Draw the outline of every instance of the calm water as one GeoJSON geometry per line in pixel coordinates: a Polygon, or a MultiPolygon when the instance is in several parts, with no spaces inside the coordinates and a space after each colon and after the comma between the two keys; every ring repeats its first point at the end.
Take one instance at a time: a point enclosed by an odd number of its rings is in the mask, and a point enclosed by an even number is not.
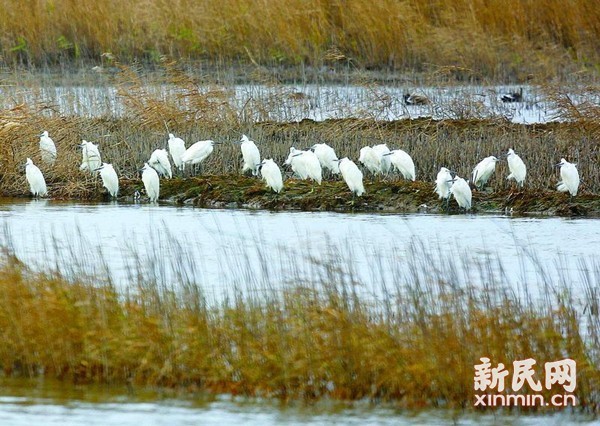
{"type": "MultiPolygon", "coordinates": [[[[90,263],[105,264],[109,270],[99,267],[97,274],[111,274],[119,286],[126,286],[142,272],[166,285],[175,284],[183,279],[198,283],[217,300],[229,289],[247,286],[250,291],[260,291],[302,277],[309,280],[320,272],[309,260],[339,259],[363,292],[377,299],[381,282],[393,283],[411,275],[415,259],[443,273],[454,264],[458,269],[461,282],[479,282],[478,268],[469,267],[500,258],[506,280],[519,292],[534,292],[545,279],[575,287],[582,284],[582,260],[592,266],[600,240],[600,219],[529,218],[477,215],[393,215],[212,210],[141,204],[78,204],[49,201],[5,200],[0,206],[0,222],[5,226],[0,243],[11,245],[20,258],[41,268],[57,268],[67,273],[89,272],[90,263]],[[540,264],[546,271],[546,277],[537,270],[540,264]]],[[[112,425],[231,424],[268,425],[285,423],[302,425],[315,424],[446,424],[453,420],[453,413],[432,411],[416,414],[358,404],[353,407],[281,407],[269,401],[237,402],[225,397],[201,403],[180,398],[151,397],[146,399],[127,394],[115,395],[115,391],[94,393],[87,388],[77,389],[44,383],[23,386],[20,382],[0,380],[0,425],[60,424],[65,425],[112,425]]],[[[458,424],[565,424],[575,420],[565,413],[549,417],[530,416],[519,418],[458,413],[458,424]]],[[[574,419],[580,423],[588,421],[578,416],[574,419]]]]}
{"type": "Polygon", "coordinates": [[[471,425],[494,425],[501,424],[530,425],[599,424],[583,416],[566,412],[543,416],[486,415],[444,411],[413,412],[388,408],[374,408],[365,403],[359,402],[351,406],[330,402],[326,402],[311,406],[282,406],[270,401],[239,401],[226,396],[205,400],[201,397],[195,400],[173,399],[148,392],[142,395],[120,394],[91,386],[77,388],[60,383],[48,382],[33,382],[12,379],[0,381],[0,387],[4,396],[0,396],[0,424],[5,426],[60,425],[70,426],[109,425],[127,426],[154,425],[237,425],[262,426],[285,424],[290,425],[444,425],[450,424],[471,425]]]}
{"type": "MultiPolygon", "coordinates": [[[[426,256],[432,268],[443,270],[450,262],[462,270],[461,265],[500,258],[506,280],[518,289],[534,288],[546,279],[567,281],[573,287],[581,284],[582,261],[594,264],[595,248],[600,247],[600,219],[528,218],[479,215],[399,215],[292,212],[278,213],[242,210],[214,210],[142,204],[76,204],[41,200],[37,201],[16,201],[0,204],[0,221],[7,229],[0,241],[11,244],[21,260],[43,267],[52,266],[78,273],[78,265],[88,273],[92,264],[101,265],[103,259],[108,268],[98,266],[99,274],[111,274],[118,285],[125,285],[133,279],[132,272],[152,275],[165,285],[184,280],[201,284],[206,291],[218,296],[222,289],[251,284],[253,289],[285,283],[300,274],[308,279],[318,271],[306,260],[342,259],[353,279],[368,292],[376,293],[381,281],[391,282],[409,271],[410,262],[426,256]],[[547,271],[546,278],[538,272],[541,264],[547,271]],[[294,275],[289,269],[295,264],[294,275]]],[[[466,274],[461,280],[476,281],[479,277],[466,274]]]]}

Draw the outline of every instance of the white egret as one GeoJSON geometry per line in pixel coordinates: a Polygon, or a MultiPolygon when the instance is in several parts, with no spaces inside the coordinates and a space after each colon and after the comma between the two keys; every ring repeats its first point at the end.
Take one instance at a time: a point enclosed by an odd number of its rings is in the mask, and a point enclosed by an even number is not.
{"type": "Polygon", "coordinates": [[[460,207],[468,211],[471,207],[472,201],[472,192],[468,182],[456,175],[455,177],[451,182],[452,184],[450,188],[450,191],[460,207]]]}
{"type": "Polygon", "coordinates": [[[103,182],[103,186],[106,188],[110,195],[112,197],[116,198],[118,194],[119,188],[119,182],[117,174],[112,164],[108,163],[102,163],[102,166],[95,170],[99,171],[103,182]]]}
{"type": "Polygon", "coordinates": [[[373,174],[377,174],[381,173],[381,161],[380,156],[371,146],[367,146],[360,149],[359,157],[358,161],[366,167],[369,172],[373,174]]]}
{"type": "Polygon", "coordinates": [[[288,157],[285,162],[286,165],[291,165],[292,169],[302,180],[311,179],[315,181],[320,185],[322,181],[322,171],[321,166],[317,157],[312,151],[303,151],[291,147],[288,157]]]}
{"type": "Polygon", "coordinates": [[[354,162],[346,157],[339,160],[339,168],[343,178],[353,195],[361,196],[365,191],[363,183],[363,174],[354,162]]]}
{"type": "Polygon", "coordinates": [[[148,164],[157,171],[160,176],[164,176],[172,179],[172,171],[171,166],[166,149],[156,149],[151,155],[149,161],[148,159],[148,164]]]}
{"type": "Polygon", "coordinates": [[[80,166],[81,171],[87,170],[92,173],[102,165],[101,157],[98,148],[98,146],[89,141],[83,140],[81,145],[78,146],[82,149],[82,163],[80,166]]]}
{"type": "Polygon", "coordinates": [[[416,178],[415,167],[414,163],[410,155],[404,151],[400,149],[389,151],[391,152],[383,155],[385,156],[389,156],[393,169],[395,167],[402,175],[406,179],[410,180],[415,181],[416,178]]]}
{"type": "Polygon", "coordinates": [[[379,155],[380,159],[380,168],[382,173],[386,174],[391,171],[391,161],[389,156],[384,155],[390,153],[390,151],[386,144],[381,144],[373,146],[373,150],[379,155]]]}
{"type": "Polygon", "coordinates": [[[243,134],[240,142],[241,144],[242,157],[244,162],[242,170],[242,174],[251,169],[253,177],[258,175],[258,168],[261,161],[260,158],[260,153],[254,141],[250,140],[245,134],[243,134]]]}
{"type": "Polygon", "coordinates": [[[181,158],[183,154],[186,150],[185,146],[185,142],[180,138],[176,137],[171,133],[169,133],[168,148],[173,161],[175,167],[181,170],[183,168],[183,164],[181,158]]]}
{"type": "Polygon", "coordinates": [[[557,186],[557,190],[563,192],[569,192],[572,197],[577,195],[579,185],[580,181],[579,174],[575,163],[571,163],[567,161],[562,157],[561,160],[556,166],[560,167],[560,174],[562,180],[558,182],[557,186]]]}
{"type": "Polygon", "coordinates": [[[160,183],[158,173],[151,167],[146,162],[141,170],[142,172],[142,180],[147,194],[150,202],[155,202],[158,200],[160,191],[160,183]]]}
{"type": "Polygon", "coordinates": [[[478,163],[473,170],[472,175],[472,181],[474,185],[478,188],[482,188],[488,181],[495,170],[496,164],[499,160],[494,156],[490,156],[485,158],[478,163]]]}
{"type": "Polygon", "coordinates": [[[450,170],[445,167],[441,167],[441,168],[437,175],[435,182],[436,186],[434,191],[438,194],[439,199],[449,199],[451,194],[452,178],[453,180],[450,170]]]}
{"type": "Polygon", "coordinates": [[[526,175],[526,167],[523,161],[520,156],[516,154],[511,147],[506,155],[510,172],[506,179],[514,179],[519,186],[523,186],[526,175]]]}
{"type": "Polygon", "coordinates": [[[45,180],[43,175],[39,168],[35,166],[31,159],[27,158],[25,166],[26,172],[26,178],[30,186],[30,190],[34,197],[43,196],[47,196],[47,188],[45,180]]]}
{"type": "Polygon", "coordinates": [[[41,155],[42,161],[50,165],[53,165],[56,159],[57,155],[57,150],[53,140],[48,136],[48,131],[44,131],[40,136],[39,146],[41,155]]]}
{"type": "Polygon", "coordinates": [[[193,144],[182,154],[181,159],[183,166],[188,165],[193,165],[200,164],[213,152],[214,146],[217,142],[210,140],[205,140],[203,141],[199,141],[193,144]]]}
{"type": "Polygon", "coordinates": [[[267,186],[275,192],[278,193],[283,189],[283,180],[281,171],[277,164],[271,159],[265,159],[259,164],[259,169],[262,177],[265,181],[267,186]]]}
{"type": "Polygon", "coordinates": [[[311,149],[317,157],[319,161],[322,168],[329,170],[333,174],[340,174],[338,159],[334,149],[326,143],[312,145],[311,149]]]}

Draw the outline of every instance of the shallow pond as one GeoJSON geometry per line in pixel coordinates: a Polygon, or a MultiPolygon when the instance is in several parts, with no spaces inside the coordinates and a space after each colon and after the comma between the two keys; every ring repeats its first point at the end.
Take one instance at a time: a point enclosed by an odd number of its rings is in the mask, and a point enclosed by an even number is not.
{"type": "MultiPolygon", "coordinates": [[[[212,210],[162,205],[109,203],[101,204],[79,204],[54,201],[4,200],[0,204],[0,221],[5,226],[0,243],[11,247],[22,260],[41,269],[56,268],[67,274],[96,273],[101,276],[110,275],[119,286],[126,287],[143,275],[166,286],[175,286],[183,280],[198,283],[210,298],[219,299],[232,288],[242,288],[246,291],[271,291],[279,285],[323,277],[323,266],[332,263],[343,270],[363,293],[377,301],[382,295],[381,284],[398,285],[416,274],[430,276],[452,276],[461,283],[477,283],[496,276],[499,283],[511,285],[518,294],[537,293],[545,285],[582,286],[584,279],[583,269],[597,267],[595,248],[600,246],[600,220],[472,215],[400,215],[212,210]]],[[[359,402],[351,406],[330,402],[320,403],[316,406],[281,406],[271,401],[239,401],[228,397],[183,397],[158,393],[129,393],[126,389],[82,387],[48,381],[27,381],[0,379],[0,424],[17,426],[37,424],[92,425],[246,424],[250,425],[291,424],[446,424],[454,420],[457,424],[547,424],[585,423],[589,419],[566,412],[545,416],[524,416],[438,411],[414,413],[359,402]]]]}
{"type": "Polygon", "coordinates": [[[362,291],[377,297],[381,284],[401,281],[415,272],[415,265],[441,276],[454,271],[455,280],[466,283],[475,283],[484,279],[473,265],[485,265],[488,274],[500,276],[502,283],[511,285],[519,292],[533,291],[541,285],[566,284],[579,287],[585,280],[582,272],[595,266],[595,247],[600,247],[600,219],[532,218],[483,215],[410,215],[346,214],[326,212],[277,212],[242,210],[217,210],[142,204],[77,204],[43,200],[37,201],[13,200],[0,203],[0,221],[6,229],[0,242],[11,245],[16,254],[27,263],[43,268],[54,267],[67,272],[89,272],[95,264],[100,275],[110,275],[118,285],[127,285],[141,275],[150,276],[164,286],[183,281],[198,283],[209,294],[217,297],[232,286],[254,290],[269,288],[302,278],[309,280],[321,274],[320,264],[333,262],[341,266],[362,291]]]}

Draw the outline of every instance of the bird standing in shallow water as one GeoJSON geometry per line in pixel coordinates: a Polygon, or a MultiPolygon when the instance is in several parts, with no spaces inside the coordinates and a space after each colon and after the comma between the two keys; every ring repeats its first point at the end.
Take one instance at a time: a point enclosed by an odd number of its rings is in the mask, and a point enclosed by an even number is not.
{"type": "Polygon", "coordinates": [[[158,200],[160,191],[160,184],[159,177],[156,171],[146,163],[145,163],[143,168],[141,169],[142,173],[142,181],[143,183],[150,202],[155,202],[158,200]]]}
{"type": "Polygon", "coordinates": [[[506,179],[514,179],[519,187],[523,187],[526,174],[526,167],[522,159],[516,154],[511,147],[506,155],[510,172],[506,179]]]}
{"type": "Polygon", "coordinates": [[[53,140],[49,136],[48,131],[44,131],[40,136],[39,146],[41,155],[42,161],[50,165],[53,165],[56,159],[57,155],[57,150],[53,140]]]}
{"type": "Polygon", "coordinates": [[[577,194],[580,181],[579,174],[575,163],[570,163],[563,158],[561,158],[561,162],[555,166],[560,167],[560,174],[562,180],[558,182],[557,186],[557,190],[563,192],[569,192],[572,198],[577,195],[577,194]]]}
{"type": "Polygon", "coordinates": [[[271,159],[266,159],[259,165],[259,169],[262,177],[265,181],[267,186],[275,192],[278,193],[283,189],[283,180],[282,176],[281,171],[276,163],[271,159]]]}
{"type": "Polygon", "coordinates": [[[26,173],[26,178],[30,186],[30,190],[34,197],[42,197],[47,195],[47,189],[45,180],[43,175],[39,168],[35,166],[30,158],[27,158],[25,165],[26,173]]]}
{"type": "Polygon", "coordinates": [[[111,163],[103,163],[101,167],[95,170],[99,171],[103,182],[103,186],[107,189],[111,197],[116,198],[118,194],[119,188],[119,182],[117,174],[113,167],[111,163]]]}

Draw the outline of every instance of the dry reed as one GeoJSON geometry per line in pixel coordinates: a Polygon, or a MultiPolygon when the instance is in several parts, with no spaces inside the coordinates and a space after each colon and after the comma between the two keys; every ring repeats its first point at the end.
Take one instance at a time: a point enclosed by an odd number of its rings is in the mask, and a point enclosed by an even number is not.
{"type": "Polygon", "coordinates": [[[561,0],[522,1],[518,0],[403,1],[383,0],[368,3],[358,0],[341,2],[336,0],[293,0],[285,3],[251,0],[212,0],[199,3],[192,1],[137,0],[124,3],[111,0],[101,0],[90,5],[71,0],[58,2],[42,0],[27,1],[5,0],[0,3],[4,12],[0,18],[0,56],[5,64],[43,65],[68,64],[91,60],[101,63],[103,53],[108,52],[127,62],[134,60],[157,61],[160,56],[207,60],[219,69],[235,63],[274,66],[346,67],[433,71],[452,79],[476,81],[486,77],[524,81],[533,76],[540,78],[597,75],[600,6],[593,0],[574,0],[566,7],[561,0]]]}

